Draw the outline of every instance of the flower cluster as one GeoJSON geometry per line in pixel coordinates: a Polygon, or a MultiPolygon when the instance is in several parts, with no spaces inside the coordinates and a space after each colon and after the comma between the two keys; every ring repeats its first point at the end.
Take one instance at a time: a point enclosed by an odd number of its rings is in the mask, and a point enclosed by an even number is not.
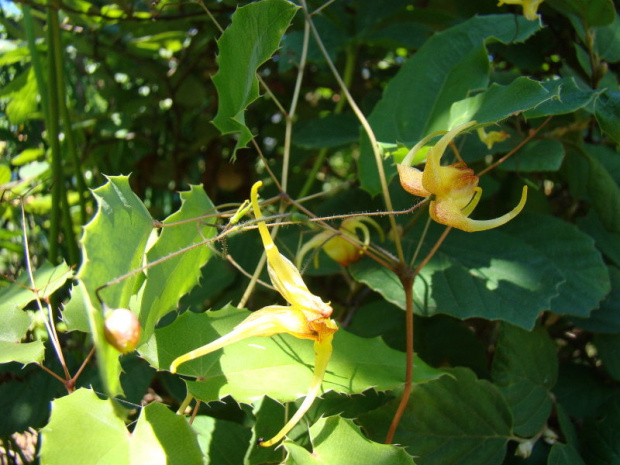
{"type": "Polygon", "coordinates": [[[511,212],[491,220],[474,220],[469,218],[481,198],[482,190],[478,185],[479,179],[469,167],[463,161],[447,166],[440,166],[441,159],[448,145],[460,132],[475,125],[475,122],[469,122],[454,128],[448,132],[429,150],[425,167],[423,172],[406,164],[423,145],[437,134],[433,134],[416,145],[401,164],[397,167],[402,187],[409,193],[418,196],[431,198],[430,207],[430,217],[439,223],[454,227],[469,232],[488,230],[502,225],[514,218],[524,207],[527,196],[527,186],[524,186],[521,199],[517,206],[511,212]]]}

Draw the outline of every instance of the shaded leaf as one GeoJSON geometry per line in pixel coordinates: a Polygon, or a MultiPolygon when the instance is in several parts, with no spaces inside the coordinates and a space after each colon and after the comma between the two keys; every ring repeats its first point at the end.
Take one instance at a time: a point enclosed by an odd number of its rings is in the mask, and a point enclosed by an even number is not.
{"type": "MultiPolygon", "coordinates": [[[[464,99],[473,91],[486,88],[488,83],[489,59],[484,45],[487,41],[498,40],[504,43],[523,41],[540,29],[540,24],[510,15],[474,16],[469,20],[436,34],[425,42],[424,46],[406,62],[386,87],[381,100],[375,107],[369,117],[369,121],[379,143],[413,145],[426,135],[438,130],[446,130],[449,124],[450,108],[454,102],[464,99]]],[[[360,177],[363,188],[373,195],[381,191],[376,162],[368,142],[364,136],[359,162],[360,177]]],[[[385,168],[389,180],[395,173],[395,169],[385,161],[385,168]]]]}
{"type": "Polygon", "coordinates": [[[575,318],[570,319],[581,328],[590,331],[601,333],[620,333],[620,270],[616,267],[610,266],[609,269],[610,280],[612,288],[604,301],[600,305],[599,309],[594,310],[587,319],[575,318]]]}
{"type": "MultiPolygon", "coordinates": [[[[506,445],[511,436],[512,417],[508,405],[498,389],[488,381],[478,380],[470,370],[463,368],[450,370],[451,376],[445,376],[437,380],[414,387],[407,408],[394,437],[394,441],[405,446],[408,452],[414,456],[418,465],[493,465],[502,463],[506,450],[506,445]]],[[[397,403],[392,403],[390,408],[376,410],[361,418],[363,425],[371,434],[371,438],[381,438],[385,433],[393,415],[397,403]]]]}
{"type": "Polygon", "coordinates": [[[578,16],[584,23],[587,27],[602,26],[610,24],[615,16],[615,9],[611,0],[547,0],[552,7],[565,14],[578,16]]]}
{"type": "Polygon", "coordinates": [[[547,465],[586,465],[586,464],[581,457],[575,448],[569,445],[558,443],[553,445],[549,454],[547,462],[547,465]]]}
{"type": "Polygon", "coordinates": [[[598,123],[603,131],[609,135],[617,144],[620,144],[620,126],[618,122],[620,119],[620,92],[617,92],[606,90],[595,100],[595,115],[598,123]]]}
{"type": "Polygon", "coordinates": [[[504,323],[501,326],[492,367],[493,380],[505,397],[514,417],[514,432],[521,437],[531,437],[536,435],[546,423],[552,410],[552,399],[549,391],[555,385],[557,378],[558,364],[555,346],[548,334],[541,326],[529,332],[517,327],[504,323]]]}
{"type": "Polygon", "coordinates": [[[245,123],[245,109],[259,97],[259,84],[256,74],[258,67],[268,60],[276,50],[297,9],[295,5],[285,0],[262,0],[237,9],[233,15],[231,24],[224,32],[218,41],[219,53],[218,60],[219,70],[213,79],[219,97],[218,112],[213,122],[222,134],[238,133],[235,149],[244,148],[253,136],[245,123]]]}
{"type": "Polygon", "coordinates": [[[201,415],[196,417],[192,423],[191,427],[197,434],[198,442],[204,457],[208,457],[208,461],[209,465],[231,465],[244,463],[244,458],[247,448],[249,447],[251,434],[250,430],[237,423],[201,415]]]}
{"type": "Polygon", "coordinates": [[[498,168],[506,171],[529,172],[549,172],[558,171],[562,164],[565,154],[563,144],[556,140],[546,139],[540,140],[533,140],[528,143],[514,155],[502,163],[498,168]]]}
{"type": "Polygon", "coordinates": [[[396,446],[377,443],[366,438],[352,421],[338,416],[334,416],[321,419],[310,428],[310,433],[312,444],[312,453],[291,441],[284,441],[284,447],[290,453],[285,463],[289,465],[316,465],[323,464],[356,465],[363,463],[387,465],[414,464],[413,458],[406,453],[404,449],[396,446]]]}
{"type": "Polygon", "coordinates": [[[333,114],[319,119],[301,122],[295,127],[293,141],[296,145],[306,148],[312,148],[335,147],[356,142],[359,138],[359,123],[355,116],[351,114],[346,113],[344,114],[333,114]]]}

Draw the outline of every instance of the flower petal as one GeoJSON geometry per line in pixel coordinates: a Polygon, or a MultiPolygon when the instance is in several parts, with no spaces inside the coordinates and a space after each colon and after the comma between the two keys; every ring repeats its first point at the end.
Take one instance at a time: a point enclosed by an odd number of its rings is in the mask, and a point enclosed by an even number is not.
{"type": "Polygon", "coordinates": [[[422,183],[423,172],[413,167],[401,164],[397,164],[397,168],[401,185],[408,193],[421,197],[427,197],[431,195],[431,193],[425,189],[422,183]]]}

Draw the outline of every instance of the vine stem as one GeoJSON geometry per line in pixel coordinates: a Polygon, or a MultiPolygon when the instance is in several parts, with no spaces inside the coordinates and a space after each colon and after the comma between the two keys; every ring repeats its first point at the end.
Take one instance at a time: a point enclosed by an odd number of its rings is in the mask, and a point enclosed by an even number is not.
{"type": "MultiPolygon", "coordinates": [[[[387,184],[382,158],[374,132],[364,114],[356,103],[330,57],[313,22],[307,6],[306,0],[301,0],[303,10],[306,20],[309,24],[316,42],[333,75],[340,87],[348,102],[363,128],[369,139],[376,162],[387,212],[393,212],[393,208],[387,184]]],[[[401,241],[398,235],[394,233],[394,240],[398,258],[401,264],[405,264],[405,259],[401,241]]],[[[393,214],[389,214],[388,216],[392,230],[397,232],[397,224],[393,214]]]]}

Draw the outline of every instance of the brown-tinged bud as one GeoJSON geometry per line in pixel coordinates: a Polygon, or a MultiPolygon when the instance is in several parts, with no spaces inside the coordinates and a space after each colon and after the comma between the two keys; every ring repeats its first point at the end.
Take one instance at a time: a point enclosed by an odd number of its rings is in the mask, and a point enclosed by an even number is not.
{"type": "Polygon", "coordinates": [[[110,344],[120,352],[125,354],[134,350],[138,343],[140,338],[141,330],[137,317],[131,310],[123,308],[118,308],[109,313],[105,318],[104,329],[105,338],[110,344]]]}

